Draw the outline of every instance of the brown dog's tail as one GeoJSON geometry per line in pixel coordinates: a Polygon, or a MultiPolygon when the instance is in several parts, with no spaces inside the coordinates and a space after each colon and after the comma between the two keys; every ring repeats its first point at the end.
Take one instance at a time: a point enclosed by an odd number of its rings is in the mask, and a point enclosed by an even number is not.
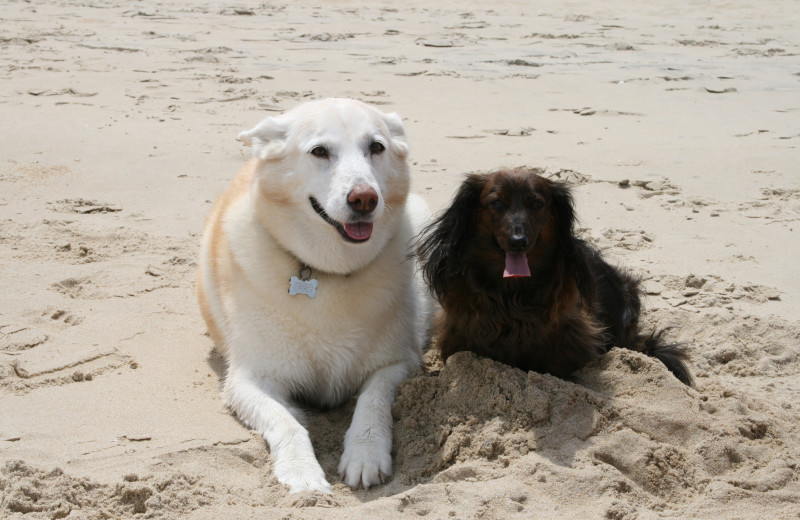
{"type": "Polygon", "coordinates": [[[688,386],[693,387],[694,381],[691,373],[687,365],[688,359],[688,353],[683,345],[679,343],[671,343],[664,340],[664,336],[665,330],[654,330],[650,335],[640,335],[636,342],[641,352],[659,360],[676,376],[676,378],[688,386]]]}

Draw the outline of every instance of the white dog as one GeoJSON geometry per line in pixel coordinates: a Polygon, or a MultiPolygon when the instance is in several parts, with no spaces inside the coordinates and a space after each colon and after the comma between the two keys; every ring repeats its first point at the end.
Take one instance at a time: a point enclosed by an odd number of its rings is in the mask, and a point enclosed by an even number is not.
{"type": "Polygon", "coordinates": [[[330,486],[316,458],[300,411],[292,403],[293,397],[324,406],[339,405],[358,392],[359,396],[338,469],[343,480],[350,486],[373,486],[391,474],[392,406],[397,385],[419,364],[431,305],[430,297],[409,255],[410,242],[430,215],[423,200],[409,194],[408,149],[401,119],[354,100],[330,99],[305,103],[277,117],[268,117],[238,137],[251,147],[254,156],[214,205],[204,230],[197,281],[198,300],[210,334],[228,363],[223,397],[242,421],[265,437],[273,456],[275,476],[293,492],[308,490],[330,491],[330,486]]]}

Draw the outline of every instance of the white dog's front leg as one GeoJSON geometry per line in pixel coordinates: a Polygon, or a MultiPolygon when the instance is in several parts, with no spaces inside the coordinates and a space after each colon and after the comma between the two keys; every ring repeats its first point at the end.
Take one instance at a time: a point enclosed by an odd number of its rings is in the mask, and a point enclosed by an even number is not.
{"type": "Polygon", "coordinates": [[[274,462],[274,472],[280,483],[290,486],[290,493],[313,490],[330,493],[331,489],[330,484],[326,481],[324,472],[316,459],[308,433],[295,417],[298,413],[288,402],[285,392],[278,390],[278,385],[271,384],[243,371],[228,373],[224,390],[226,401],[231,408],[243,422],[260,433],[266,440],[272,453],[274,462]]]}
{"type": "Polygon", "coordinates": [[[392,427],[393,423],[391,411],[397,387],[402,380],[406,378],[411,368],[405,363],[399,363],[378,369],[366,380],[360,391],[351,425],[346,434],[344,444],[344,450],[338,470],[345,483],[353,488],[361,484],[366,488],[382,483],[384,477],[391,476],[392,470],[391,448],[392,444],[392,427]]]}

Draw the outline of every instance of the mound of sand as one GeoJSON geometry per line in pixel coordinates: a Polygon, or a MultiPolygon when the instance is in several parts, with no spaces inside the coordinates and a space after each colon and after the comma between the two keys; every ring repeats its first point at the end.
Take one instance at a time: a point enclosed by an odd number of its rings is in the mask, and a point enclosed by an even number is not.
{"type": "MultiPolygon", "coordinates": [[[[777,403],[751,398],[746,393],[729,391],[700,393],[681,384],[659,362],[635,352],[614,348],[596,364],[579,372],[575,383],[532,372],[528,373],[464,352],[452,357],[438,375],[423,375],[404,382],[395,405],[397,462],[408,485],[495,481],[513,475],[518,489],[524,489],[521,511],[528,500],[538,508],[547,503],[554,515],[589,516],[601,506],[607,518],[621,518],[650,510],[680,517],[739,515],[740,499],[788,514],[794,506],[781,503],[800,492],[796,476],[797,457],[792,445],[799,431],[793,413],[777,403]]],[[[725,369],[720,361],[714,368],[725,369]]]]}

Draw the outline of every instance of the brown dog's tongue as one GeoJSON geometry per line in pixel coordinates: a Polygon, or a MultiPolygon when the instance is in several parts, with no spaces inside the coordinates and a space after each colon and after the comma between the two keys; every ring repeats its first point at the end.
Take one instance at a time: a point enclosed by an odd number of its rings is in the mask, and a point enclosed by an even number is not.
{"type": "Polygon", "coordinates": [[[504,278],[515,278],[530,277],[531,275],[525,253],[510,253],[506,252],[505,269],[503,275],[504,278]]]}

